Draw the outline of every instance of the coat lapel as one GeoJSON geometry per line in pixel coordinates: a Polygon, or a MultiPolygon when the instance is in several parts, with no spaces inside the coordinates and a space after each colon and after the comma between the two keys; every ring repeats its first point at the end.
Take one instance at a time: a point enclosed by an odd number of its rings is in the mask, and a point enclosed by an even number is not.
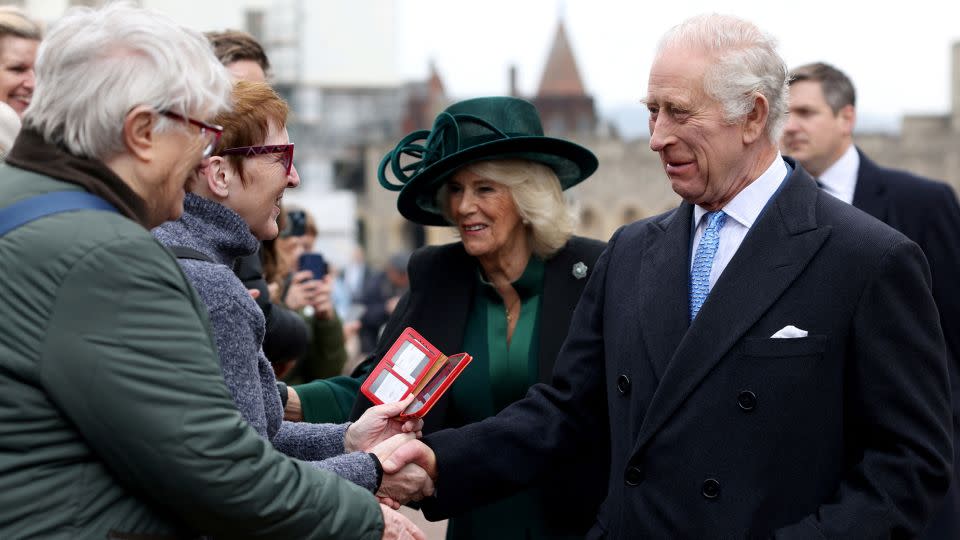
{"type": "Polygon", "coordinates": [[[637,286],[640,292],[640,310],[638,320],[653,369],[658,378],[662,375],[689,326],[689,278],[691,226],[693,206],[683,202],[676,211],[666,216],[657,224],[661,232],[644,253],[640,265],[637,286]]]}
{"type": "Polygon", "coordinates": [[[449,255],[443,254],[435,260],[444,262],[443,266],[430,269],[431,278],[427,281],[425,290],[429,293],[425,299],[430,305],[421,307],[430,311],[430,316],[424,318],[424,330],[417,329],[432,343],[446,354],[454,354],[460,352],[457,348],[461,346],[469,312],[464,306],[470,306],[476,285],[476,261],[466,253],[461,243],[446,246],[442,249],[449,249],[449,255]]]}
{"type": "MultiPolygon", "coordinates": [[[[467,321],[477,280],[475,260],[466,253],[461,242],[440,248],[449,251],[438,256],[435,260],[444,262],[443,266],[429,268],[429,279],[425,281],[425,296],[419,300],[426,303],[416,306],[426,314],[417,324],[423,326],[414,328],[445,354],[460,353],[467,321]]],[[[433,432],[443,428],[446,421],[446,412],[450,402],[450,395],[446,394],[438,400],[425,419],[424,432],[433,432]]]]}
{"type": "MultiPolygon", "coordinates": [[[[695,319],[674,351],[668,353],[670,359],[651,402],[636,444],[636,450],[640,449],[676,411],[687,397],[793,282],[824,243],[830,232],[830,227],[818,227],[816,222],[817,186],[806,172],[798,168],[787,181],[788,183],[755,224],[726,268],[695,319]]],[[[677,317],[674,309],[663,304],[671,318],[677,317]]],[[[666,329],[675,333],[672,326],[666,329]]]]}
{"type": "Polygon", "coordinates": [[[857,148],[860,160],[852,205],[882,221],[887,222],[886,185],[880,180],[879,167],[857,148]]]}

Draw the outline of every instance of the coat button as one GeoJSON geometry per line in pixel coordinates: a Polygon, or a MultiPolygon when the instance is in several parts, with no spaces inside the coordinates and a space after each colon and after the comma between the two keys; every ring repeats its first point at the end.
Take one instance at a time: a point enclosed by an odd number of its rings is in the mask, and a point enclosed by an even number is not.
{"type": "Polygon", "coordinates": [[[622,373],[617,379],[617,389],[621,394],[625,395],[630,392],[631,383],[629,377],[622,373]]]}
{"type": "Polygon", "coordinates": [[[702,486],[702,490],[701,492],[704,497],[708,499],[715,499],[719,496],[720,490],[720,484],[718,480],[711,478],[704,480],[702,486]]]}
{"type": "Polygon", "coordinates": [[[629,486],[637,486],[642,482],[643,478],[643,472],[641,468],[636,466],[632,466],[627,469],[625,476],[625,483],[629,486]]]}
{"type": "Polygon", "coordinates": [[[757,404],[757,398],[756,394],[748,390],[744,390],[739,393],[737,399],[739,407],[744,411],[749,412],[753,411],[757,404]]]}

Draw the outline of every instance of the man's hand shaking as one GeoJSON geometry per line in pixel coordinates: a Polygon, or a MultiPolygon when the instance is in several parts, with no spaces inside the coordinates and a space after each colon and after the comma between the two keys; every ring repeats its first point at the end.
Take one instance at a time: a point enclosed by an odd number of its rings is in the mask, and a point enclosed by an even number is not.
{"type": "Polygon", "coordinates": [[[417,501],[434,493],[434,482],[437,478],[436,459],[432,450],[421,441],[409,436],[395,436],[384,444],[391,443],[395,445],[385,459],[381,459],[384,475],[383,481],[377,495],[383,503],[395,508],[412,500],[417,501]]]}

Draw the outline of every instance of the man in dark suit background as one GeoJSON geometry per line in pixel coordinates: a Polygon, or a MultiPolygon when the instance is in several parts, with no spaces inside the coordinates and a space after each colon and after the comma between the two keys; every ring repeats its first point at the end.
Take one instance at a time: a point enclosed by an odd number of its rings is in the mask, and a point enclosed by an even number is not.
{"type": "Polygon", "coordinates": [[[952,462],[950,404],[944,341],[931,291],[929,269],[917,245],[888,226],[824,193],[796,162],[781,157],[776,146],[787,114],[787,71],[771,37],[744,20],[711,14],[686,21],[663,37],[650,72],[646,101],[650,113],[651,149],[658,153],[673,189],[684,200],[676,210],[622,227],[611,239],[581,297],[549,385],[536,385],[524,398],[488,420],[407,443],[383,463],[388,472],[411,460],[424,466],[437,481],[437,496],[422,503],[428,518],[442,518],[552,476],[563,475],[559,460],[582,455],[597,438],[610,438],[609,488],[589,538],[908,538],[921,532],[948,488],[952,462]]]}
{"type": "MultiPolygon", "coordinates": [[[[953,397],[953,427],[955,433],[960,432],[960,206],[952,189],[947,185],[901,171],[879,167],[853,144],[852,134],[856,118],[856,97],[854,85],[846,74],[827,63],[812,63],[795,68],[791,73],[790,90],[790,115],[784,130],[781,148],[818,179],[823,189],[832,195],[866,212],[901,232],[920,246],[930,265],[933,295],[937,305],[947,345],[948,366],[953,397]]],[[[955,470],[953,482],[942,507],[924,534],[924,538],[950,540],[960,539],[960,482],[955,470]]],[[[960,445],[954,444],[954,462],[960,462],[960,445]]]]}
{"type": "Polygon", "coordinates": [[[365,308],[360,318],[361,325],[359,330],[360,346],[360,351],[363,356],[374,352],[383,325],[389,320],[400,299],[409,287],[409,277],[407,273],[407,266],[412,253],[404,251],[391,255],[383,271],[373,275],[362,291],[361,301],[365,308]]]}

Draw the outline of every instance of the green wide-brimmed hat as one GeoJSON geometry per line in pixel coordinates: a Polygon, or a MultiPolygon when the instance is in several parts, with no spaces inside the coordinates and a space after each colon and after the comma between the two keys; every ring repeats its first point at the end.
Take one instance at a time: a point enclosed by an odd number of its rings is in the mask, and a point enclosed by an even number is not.
{"type": "Polygon", "coordinates": [[[566,140],[544,136],[539,114],[531,102],[511,97],[484,97],[454,103],[437,117],[431,130],[421,130],[404,137],[393,150],[384,157],[378,169],[380,184],[387,189],[400,192],[397,203],[400,213],[411,221],[425,225],[451,225],[443,216],[437,201],[437,192],[451,173],[463,166],[478,161],[496,159],[525,159],[545,164],[555,172],[564,191],[590,176],[597,169],[598,161],[593,153],[581,146],[566,140]],[[388,181],[386,171],[388,166],[399,184],[388,181]],[[407,164],[400,163],[411,159],[407,164]]]}

